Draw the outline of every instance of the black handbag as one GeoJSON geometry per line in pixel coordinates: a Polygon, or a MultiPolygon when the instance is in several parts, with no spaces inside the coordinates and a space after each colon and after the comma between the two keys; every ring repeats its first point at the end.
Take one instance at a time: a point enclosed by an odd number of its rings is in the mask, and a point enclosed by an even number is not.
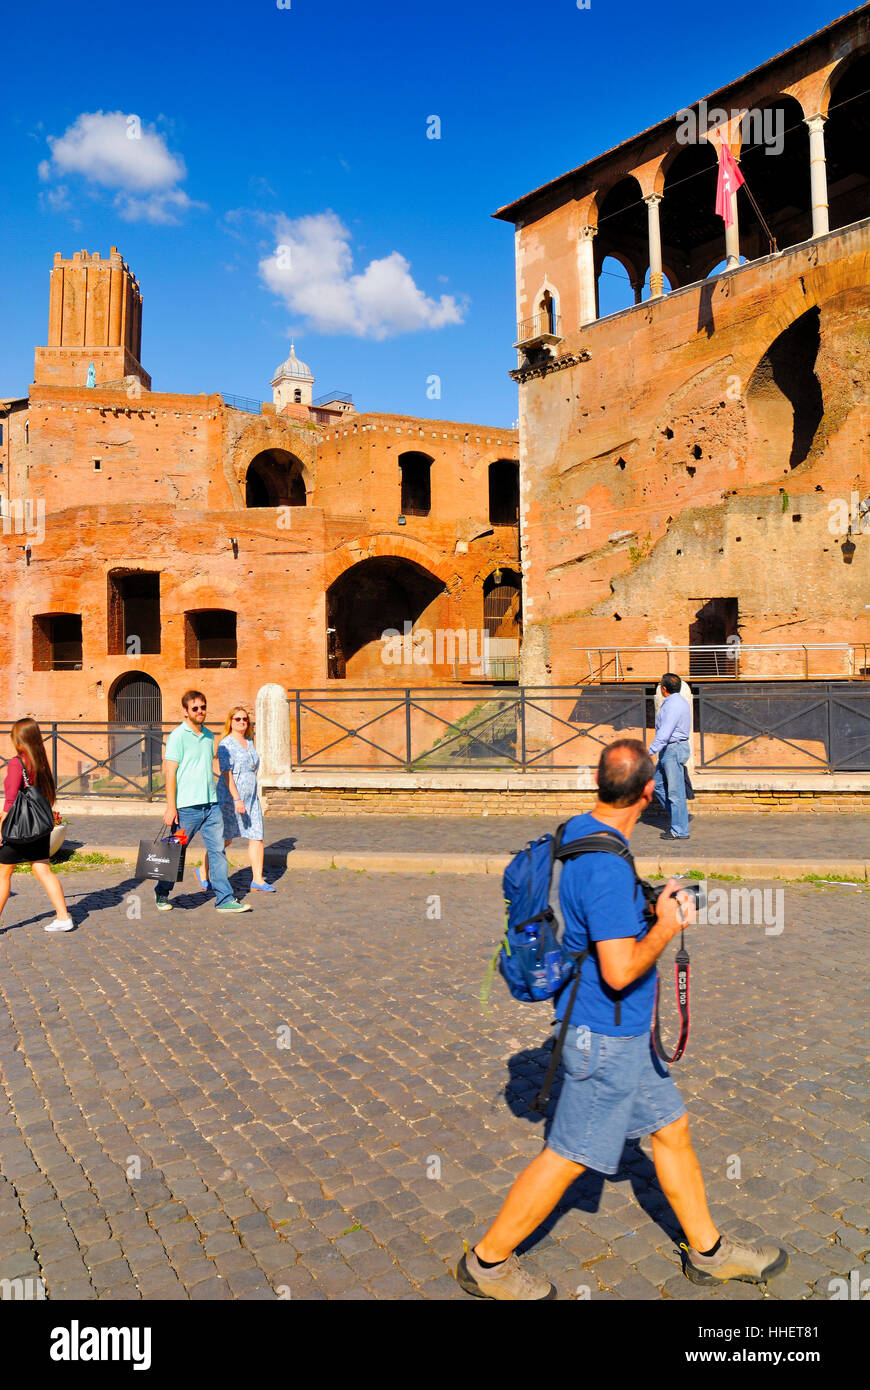
{"type": "Polygon", "coordinates": [[[154,879],[171,883],[183,881],[187,846],[171,839],[172,831],[162,825],[154,840],[140,840],[135,875],[136,879],[154,879]]]}
{"type": "Polygon", "coordinates": [[[29,782],[23,759],[19,759],[25,785],[19,789],[14,803],[6,817],[2,829],[3,843],[14,845],[27,844],[43,837],[54,829],[55,823],[53,809],[44,793],[36,786],[29,782]]]}

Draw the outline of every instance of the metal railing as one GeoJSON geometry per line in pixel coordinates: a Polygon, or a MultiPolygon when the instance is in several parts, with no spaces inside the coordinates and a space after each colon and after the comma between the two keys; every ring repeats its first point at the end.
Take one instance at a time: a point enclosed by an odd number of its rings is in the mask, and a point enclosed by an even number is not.
{"type": "MultiPolygon", "coordinates": [[[[639,738],[649,745],[654,725],[653,684],[552,687],[459,686],[386,689],[348,688],[338,685],[324,689],[288,691],[293,769],[343,771],[472,771],[498,769],[515,773],[572,772],[596,767],[603,747],[619,737],[639,738]]],[[[718,686],[699,684],[694,692],[694,743],[697,769],[719,772],[870,772],[870,685],[826,682],[782,684],[724,682],[718,686]]],[[[146,800],[160,795],[164,786],[162,762],[166,737],[175,723],[122,724],[91,721],[44,721],[41,728],[59,796],[92,795],[146,800]]],[[[0,771],[12,755],[9,721],[0,724],[0,771]]],[[[216,734],[223,725],[209,724],[216,734]]]]}
{"type": "MultiPolygon", "coordinates": [[[[544,687],[411,688],[377,691],[362,689],[290,690],[295,766],[300,769],[428,771],[502,768],[516,772],[576,770],[595,767],[603,747],[619,736],[652,740],[655,685],[544,687]]],[[[694,694],[696,766],[717,771],[780,771],[870,772],[870,686],[819,682],[812,685],[700,684],[694,694]]]]}
{"type": "Polygon", "coordinates": [[[870,643],[750,644],[737,641],[719,645],[676,645],[660,644],[632,647],[584,648],[589,674],[582,677],[582,682],[658,680],[665,670],[673,670],[689,679],[818,680],[870,680],[870,643]]]}
{"type": "Polygon", "coordinates": [[[250,398],[223,393],[221,393],[221,397],[225,405],[238,410],[254,414],[260,414],[261,410],[262,402],[255,398],[250,398]]]}
{"type": "Polygon", "coordinates": [[[542,338],[561,338],[561,316],[540,311],[521,321],[517,325],[517,346],[535,341],[542,338]]]}
{"type": "MultiPolygon", "coordinates": [[[[160,794],[164,788],[163,751],[166,737],[178,723],[137,723],[83,721],[41,721],[40,727],[56,786],[58,796],[89,795],[144,799],[160,794]]],[[[0,767],[1,772],[14,754],[9,737],[12,721],[0,723],[0,767]]],[[[217,735],[224,729],[222,724],[206,724],[217,735]]]]}
{"type": "Polygon", "coordinates": [[[352,403],[352,397],[351,393],[340,391],[332,391],[322,395],[312,401],[312,405],[316,407],[322,406],[333,401],[345,403],[352,403]]]}

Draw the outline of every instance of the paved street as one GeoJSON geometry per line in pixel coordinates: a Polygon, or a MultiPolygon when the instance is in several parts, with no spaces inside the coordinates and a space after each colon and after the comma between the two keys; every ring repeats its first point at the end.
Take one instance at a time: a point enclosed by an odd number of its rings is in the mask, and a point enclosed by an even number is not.
{"type": "MultiPolygon", "coordinates": [[[[227,921],[198,893],[180,892],[174,913],[156,914],[150,888],[105,871],[64,876],[77,932],[47,937],[45,900],[30,877],[18,874],[0,929],[0,1279],[43,1279],[50,1299],[444,1299],[465,1297],[450,1276],[465,1237],[473,1241],[492,1218],[513,1177],[540,1148],[544,1126],[528,1110],[542,1072],[549,1011],[512,1002],[497,979],[488,1016],[477,997],[502,921],[498,879],[301,871],[283,876],[275,896],[253,894],[254,913],[227,921]]],[[[769,1298],[830,1297],[829,1281],[869,1268],[870,1085],[867,1072],[867,936],[870,890],[785,888],[783,931],[767,935],[763,926],[699,927],[692,931],[693,1027],[687,1057],[674,1070],[687,1102],[716,1217],[737,1236],[777,1235],[791,1247],[791,1268],[769,1284],[769,1298]]],[[[527,1257],[559,1284],[560,1297],[755,1300],[764,1293],[743,1283],[702,1291],[680,1275],[673,1224],[643,1143],[628,1150],[615,1180],[584,1174],[527,1257]]]]}
{"type": "MultiPolygon", "coordinates": [[[[528,840],[554,830],[559,817],[484,816],[464,817],[389,816],[372,814],[330,816],[266,817],[266,844],[275,849],[387,852],[426,851],[438,854],[482,851],[494,854],[514,852],[528,840]]],[[[848,859],[870,856],[870,814],[795,814],[693,815],[689,845],[663,844],[659,837],[668,821],[651,817],[637,826],[631,841],[635,855],[665,854],[684,864],[688,855],[721,853],[731,860],[745,855],[753,858],[848,859]]],[[[140,837],[157,832],[163,815],[162,805],[139,805],[124,816],[72,814],[67,844],[137,845],[140,837]]],[[[578,813],[592,806],[589,792],[578,795],[578,813]]]]}

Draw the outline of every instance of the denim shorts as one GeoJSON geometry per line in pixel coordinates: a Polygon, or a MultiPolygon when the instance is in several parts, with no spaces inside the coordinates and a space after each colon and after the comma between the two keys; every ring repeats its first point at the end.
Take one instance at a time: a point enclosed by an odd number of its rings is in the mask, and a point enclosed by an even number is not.
{"type": "Polygon", "coordinates": [[[571,1025],[567,1031],[562,1060],[564,1073],[562,1088],[546,1146],[566,1158],[609,1176],[618,1171],[625,1140],[655,1133],[687,1112],[666,1065],[654,1053],[650,1034],[622,1037],[607,1035],[571,1025]]]}

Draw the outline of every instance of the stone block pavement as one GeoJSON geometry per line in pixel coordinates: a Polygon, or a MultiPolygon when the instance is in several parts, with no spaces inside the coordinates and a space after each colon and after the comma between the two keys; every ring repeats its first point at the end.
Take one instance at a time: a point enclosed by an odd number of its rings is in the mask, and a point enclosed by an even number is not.
{"type": "MultiPolygon", "coordinates": [[[[354,851],[366,853],[404,852],[508,854],[522,848],[527,841],[554,830],[558,818],[519,816],[409,816],[349,813],[337,815],[266,816],[266,847],[287,852],[311,850],[354,851]]],[[[721,855],[731,861],[741,857],[808,860],[870,858],[870,815],[793,813],[774,816],[767,814],[692,814],[690,840],[686,845],[662,842],[660,836],[669,821],[649,810],[631,836],[634,855],[659,855],[684,865],[692,855],[721,855]]],[[[155,835],[163,817],[163,804],[131,805],[129,814],[88,814],[84,808],[71,813],[67,843],[87,848],[89,844],[134,846],[148,834],[155,835]]],[[[592,797],[588,792],[578,793],[578,813],[591,808],[592,797]]],[[[238,840],[232,849],[244,858],[244,845],[238,840]]]]}
{"type": "MultiPolygon", "coordinates": [[[[481,1011],[478,992],[502,923],[498,880],[321,871],[281,875],[276,895],[253,895],[253,913],[227,921],[200,892],[181,886],[173,913],[156,914],[150,887],[104,870],[64,877],[77,931],[46,936],[47,904],[31,877],[18,874],[0,928],[0,1280],[42,1279],[49,1299],[446,1299],[466,1297],[450,1277],[463,1243],[482,1234],[516,1174],[540,1148],[545,1128],[528,1110],[543,1071],[549,1010],[514,1003],[496,979],[488,1015],[481,1011]]],[[[857,1269],[870,1278],[870,1081],[867,1074],[866,943],[870,890],[786,887],[784,928],[778,936],[752,925],[692,929],[693,1025],[688,1054],[674,1071],[687,1102],[715,1216],[738,1237],[783,1237],[792,1265],[763,1290],[739,1283],[702,1291],[680,1274],[673,1219],[654,1178],[647,1140],[628,1148],[616,1179],[585,1173],[527,1249],[527,1259],[554,1279],[563,1298],[744,1300],[829,1298],[829,1281],[857,1269]]]]}

